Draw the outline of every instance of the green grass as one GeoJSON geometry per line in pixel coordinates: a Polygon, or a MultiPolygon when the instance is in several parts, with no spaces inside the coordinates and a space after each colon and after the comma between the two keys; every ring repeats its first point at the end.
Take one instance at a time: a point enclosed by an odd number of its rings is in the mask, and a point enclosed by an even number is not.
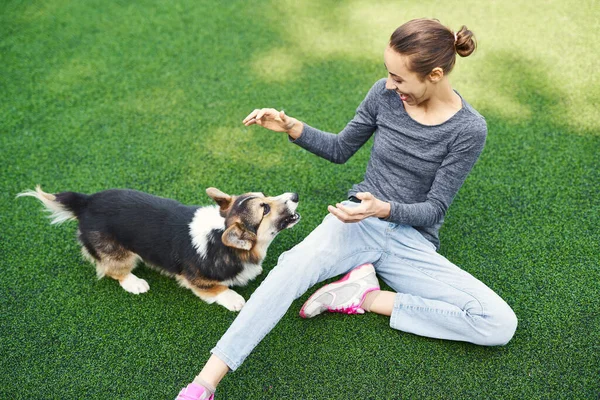
{"type": "MultiPolygon", "coordinates": [[[[381,57],[387,38],[396,26],[413,17],[433,16],[457,30],[464,23],[479,37],[479,49],[472,57],[458,60],[452,83],[488,120],[489,138],[481,158],[450,209],[441,236],[442,254],[492,287],[513,307],[520,321],[516,336],[506,347],[492,348],[424,338],[392,330],[383,316],[331,316],[304,321],[297,314],[308,294],[300,298],[245,363],[219,386],[218,399],[424,398],[439,399],[596,399],[600,392],[599,207],[600,104],[598,3],[594,1],[456,2],[286,1],[170,1],[13,1],[2,2],[0,17],[0,285],[0,399],[168,399],[197,374],[216,342],[236,316],[222,307],[207,305],[166,277],[143,267],[137,273],[151,285],[149,294],[129,295],[110,279],[96,280],[93,268],[82,260],[74,239],[75,224],[52,227],[32,199],[15,199],[16,194],[39,183],[49,192],[72,190],[90,193],[110,187],[130,187],[193,204],[210,204],[203,190],[210,185],[232,193],[260,190],[274,195],[291,189],[300,193],[303,222],[276,238],[264,263],[266,272],[274,267],[278,255],[306,237],[326,213],[326,205],[343,199],[349,186],[362,178],[371,146],[361,149],[346,165],[333,165],[288,143],[286,138],[240,122],[254,107],[273,106],[324,130],[340,131],[374,81],[385,75],[381,57]]],[[[238,292],[248,299],[265,274],[238,292]]]]}

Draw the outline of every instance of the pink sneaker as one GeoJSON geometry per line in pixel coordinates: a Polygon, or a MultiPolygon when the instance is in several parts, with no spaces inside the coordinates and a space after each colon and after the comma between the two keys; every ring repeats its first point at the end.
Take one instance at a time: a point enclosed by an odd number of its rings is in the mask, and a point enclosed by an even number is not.
{"type": "Polygon", "coordinates": [[[204,387],[200,385],[194,383],[190,383],[186,388],[182,389],[175,400],[214,400],[214,394],[209,396],[208,397],[208,393],[204,387]]]}
{"type": "Polygon", "coordinates": [[[367,294],[372,291],[380,289],[373,265],[368,263],[355,268],[348,273],[340,280],[324,286],[318,290],[305,302],[300,311],[301,318],[311,318],[324,312],[336,312],[348,314],[364,314],[365,310],[361,308],[367,294]]]}

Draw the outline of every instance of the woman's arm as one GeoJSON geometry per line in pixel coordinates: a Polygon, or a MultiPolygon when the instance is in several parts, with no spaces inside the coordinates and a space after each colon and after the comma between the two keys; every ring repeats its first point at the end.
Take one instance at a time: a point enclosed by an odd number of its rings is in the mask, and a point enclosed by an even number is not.
{"type": "Polygon", "coordinates": [[[392,201],[387,202],[375,198],[371,193],[359,193],[355,196],[362,200],[361,206],[350,208],[337,204],[335,208],[329,205],[329,211],[345,222],[357,222],[369,216],[375,216],[391,222],[415,226],[432,226],[442,221],[447,210],[478,158],[484,146],[487,132],[486,121],[482,120],[474,123],[458,136],[450,151],[438,169],[430,190],[425,201],[418,203],[408,204],[392,201]]]}
{"type": "Polygon", "coordinates": [[[375,84],[357,109],[354,117],[339,134],[328,133],[314,128],[292,117],[288,116],[282,111],[278,111],[274,109],[259,109],[255,110],[245,118],[243,122],[247,126],[254,124],[260,125],[268,129],[279,132],[286,132],[292,142],[321,157],[335,163],[345,163],[370,138],[376,129],[377,102],[374,97],[378,94],[375,84]]]}

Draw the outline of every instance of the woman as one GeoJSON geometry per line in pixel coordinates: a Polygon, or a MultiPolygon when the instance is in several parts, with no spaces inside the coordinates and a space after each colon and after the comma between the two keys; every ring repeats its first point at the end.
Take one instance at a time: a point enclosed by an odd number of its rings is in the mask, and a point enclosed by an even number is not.
{"type": "Polygon", "coordinates": [[[486,121],[451,87],[448,76],[454,66],[456,53],[465,58],[476,49],[473,34],[464,26],[456,34],[435,20],[420,19],[407,22],[393,33],[384,54],[388,76],[374,84],[359,107],[353,120],[337,135],[323,132],[273,109],[256,109],[243,120],[246,126],[256,124],[273,131],[287,133],[293,143],[335,163],[344,163],[376,132],[364,180],[350,188],[348,200],[328,208],[329,214],[305,240],[280,256],[277,266],[270,272],[213,350],[212,355],[197,378],[180,393],[178,399],[211,399],[216,386],[229,370],[235,370],[285,313],[293,301],[318,282],[345,273],[346,277],[316,291],[303,306],[300,313],[303,318],[311,318],[326,311],[353,314],[373,312],[389,316],[391,328],[428,337],[469,342],[489,346],[506,344],[514,334],[518,321],[511,308],[487,286],[437,253],[439,246],[438,233],[448,208],[483,149],[487,132],[486,121]],[[392,288],[394,292],[380,290],[376,275],[392,288]]]}

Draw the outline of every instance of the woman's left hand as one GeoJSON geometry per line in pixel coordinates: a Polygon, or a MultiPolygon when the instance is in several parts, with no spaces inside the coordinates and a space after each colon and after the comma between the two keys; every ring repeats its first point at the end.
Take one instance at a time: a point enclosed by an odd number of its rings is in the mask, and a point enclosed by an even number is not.
{"type": "Polygon", "coordinates": [[[387,218],[390,214],[391,208],[390,204],[376,198],[369,192],[356,193],[356,197],[362,201],[357,207],[347,207],[340,203],[337,203],[336,206],[328,206],[328,211],[335,216],[342,222],[349,223],[358,222],[369,217],[387,218]]]}

